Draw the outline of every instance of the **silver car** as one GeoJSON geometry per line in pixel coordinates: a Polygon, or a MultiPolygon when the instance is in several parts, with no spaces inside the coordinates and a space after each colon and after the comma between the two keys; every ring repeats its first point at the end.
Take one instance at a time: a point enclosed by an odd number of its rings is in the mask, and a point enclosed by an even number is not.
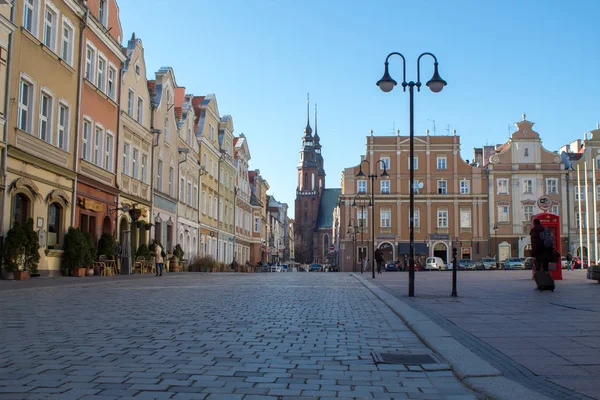
{"type": "Polygon", "coordinates": [[[517,269],[525,269],[524,261],[520,258],[507,258],[504,262],[504,269],[510,270],[517,269]]]}
{"type": "Polygon", "coordinates": [[[488,257],[486,258],[482,258],[477,264],[477,268],[480,269],[486,269],[484,270],[492,269],[496,269],[496,261],[494,258],[488,257]]]}

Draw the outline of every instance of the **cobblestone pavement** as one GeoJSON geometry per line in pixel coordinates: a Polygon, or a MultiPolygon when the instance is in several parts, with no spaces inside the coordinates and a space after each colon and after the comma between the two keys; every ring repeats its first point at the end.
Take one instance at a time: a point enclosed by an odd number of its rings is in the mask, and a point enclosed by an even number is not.
{"type": "Polygon", "coordinates": [[[111,279],[81,278],[80,283],[22,283],[28,290],[10,288],[0,291],[0,399],[222,399],[327,399],[331,398],[426,399],[477,399],[475,395],[461,384],[444,363],[416,366],[374,364],[370,352],[409,352],[422,354],[430,352],[393,313],[355,278],[347,274],[308,273],[236,274],[202,274],[186,273],[155,277],[115,277],[111,279]]]}
{"type": "Polygon", "coordinates": [[[458,298],[451,298],[451,272],[417,272],[415,280],[415,299],[408,300],[408,273],[389,272],[377,276],[375,282],[386,287],[389,291],[429,317],[478,355],[503,372],[505,376],[550,397],[558,399],[600,399],[598,380],[600,372],[600,341],[597,336],[600,329],[600,311],[597,300],[600,293],[600,285],[593,281],[585,279],[585,271],[563,271],[563,280],[556,282],[556,292],[537,292],[530,271],[462,271],[458,274],[458,298]]]}

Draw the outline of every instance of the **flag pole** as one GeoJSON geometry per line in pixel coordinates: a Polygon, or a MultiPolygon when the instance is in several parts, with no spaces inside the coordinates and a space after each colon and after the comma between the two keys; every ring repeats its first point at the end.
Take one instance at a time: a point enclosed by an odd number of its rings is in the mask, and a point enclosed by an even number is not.
{"type": "MultiPolygon", "coordinates": [[[[587,248],[586,255],[588,258],[588,265],[591,260],[590,253],[590,242],[589,219],[589,204],[588,197],[589,199],[588,192],[588,176],[587,161],[584,162],[585,182],[585,200],[586,222],[586,234],[587,248]]],[[[582,258],[582,270],[584,265],[582,258]]]]}
{"type": "Polygon", "coordinates": [[[583,223],[581,203],[581,197],[582,191],[581,193],[580,171],[580,167],[581,166],[577,165],[577,181],[578,205],[579,227],[578,225],[579,231],[579,255],[581,263],[583,269],[583,233],[582,229],[583,223]]]}

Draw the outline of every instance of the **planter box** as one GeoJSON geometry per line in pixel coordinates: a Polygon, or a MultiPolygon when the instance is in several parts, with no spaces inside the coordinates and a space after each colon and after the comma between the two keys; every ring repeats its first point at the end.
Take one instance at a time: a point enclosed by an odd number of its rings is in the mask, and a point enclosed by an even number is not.
{"type": "Polygon", "coordinates": [[[74,277],[85,277],[86,275],[86,268],[77,268],[79,269],[74,269],[72,273],[74,277]]]}
{"type": "Polygon", "coordinates": [[[13,274],[14,280],[29,280],[30,278],[30,273],[27,271],[14,271],[13,274]]]}
{"type": "Polygon", "coordinates": [[[600,266],[590,266],[587,270],[587,279],[596,280],[600,283],[600,266]]]}

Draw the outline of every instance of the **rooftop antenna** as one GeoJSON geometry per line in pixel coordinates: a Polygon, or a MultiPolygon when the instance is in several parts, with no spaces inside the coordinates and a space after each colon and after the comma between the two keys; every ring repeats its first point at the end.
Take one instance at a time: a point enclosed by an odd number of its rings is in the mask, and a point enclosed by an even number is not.
{"type": "Polygon", "coordinates": [[[447,124],[446,130],[448,137],[450,134],[450,126],[451,125],[447,124]]]}
{"type": "Polygon", "coordinates": [[[510,139],[511,133],[513,129],[516,129],[512,126],[511,125],[509,122],[508,127],[508,139],[510,139]]]}
{"type": "Polygon", "coordinates": [[[428,119],[428,121],[432,121],[433,125],[433,134],[435,137],[436,133],[436,125],[435,120],[431,119],[428,119]]]}

